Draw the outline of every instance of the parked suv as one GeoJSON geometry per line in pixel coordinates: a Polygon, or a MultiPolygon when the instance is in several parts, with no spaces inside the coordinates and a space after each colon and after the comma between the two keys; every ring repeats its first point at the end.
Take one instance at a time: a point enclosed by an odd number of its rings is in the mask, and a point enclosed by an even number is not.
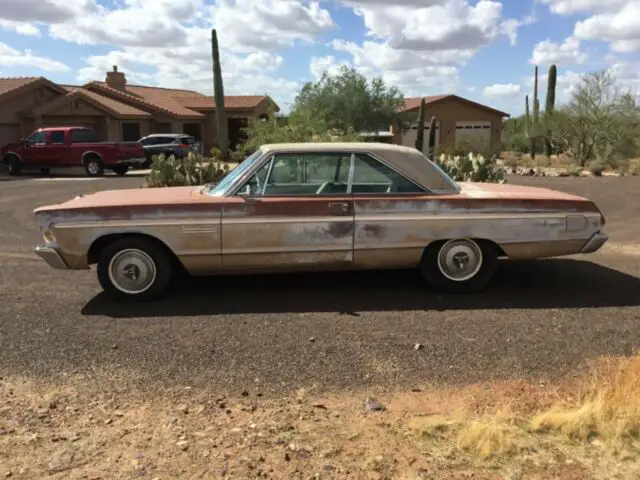
{"type": "Polygon", "coordinates": [[[140,139],[139,142],[143,147],[146,160],[144,164],[145,169],[149,167],[152,161],[152,156],[155,155],[165,154],[167,156],[173,155],[177,158],[182,158],[187,156],[190,151],[195,154],[200,153],[200,145],[196,142],[194,137],[186,134],[152,134],[140,139]]]}

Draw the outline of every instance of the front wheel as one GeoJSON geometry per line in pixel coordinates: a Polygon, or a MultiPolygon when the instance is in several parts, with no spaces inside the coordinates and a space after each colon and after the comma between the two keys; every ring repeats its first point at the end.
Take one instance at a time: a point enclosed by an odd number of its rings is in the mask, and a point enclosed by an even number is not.
{"type": "Polygon", "coordinates": [[[160,245],[150,240],[143,238],[121,238],[106,246],[99,257],[97,272],[99,282],[106,294],[116,299],[137,300],[150,300],[158,298],[166,289],[171,281],[172,271],[172,263],[168,252],[160,245]]]}
{"type": "Polygon", "coordinates": [[[454,239],[443,242],[438,242],[426,248],[420,264],[421,273],[433,290],[449,293],[468,293],[481,291],[493,277],[497,269],[498,261],[498,248],[490,242],[466,239],[454,239]]]}
{"type": "Polygon", "coordinates": [[[18,175],[20,173],[22,165],[20,159],[16,156],[14,155],[10,155],[7,160],[7,166],[9,175],[14,176],[18,175]]]}

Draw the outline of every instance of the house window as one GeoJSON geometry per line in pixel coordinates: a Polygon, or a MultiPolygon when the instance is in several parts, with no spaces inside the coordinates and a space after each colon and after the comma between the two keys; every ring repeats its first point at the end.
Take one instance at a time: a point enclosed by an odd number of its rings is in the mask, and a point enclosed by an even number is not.
{"type": "Polygon", "coordinates": [[[36,90],[36,99],[39,100],[44,100],[46,97],[46,88],[44,87],[38,87],[36,90]]]}
{"type": "Polygon", "coordinates": [[[198,142],[202,141],[201,140],[201,124],[199,123],[185,123],[183,126],[183,133],[191,136],[198,142]]]}
{"type": "Polygon", "coordinates": [[[122,137],[123,141],[130,142],[136,142],[141,138],[140,129],[140,123],[123,122],[122,125],[122,137]]]}

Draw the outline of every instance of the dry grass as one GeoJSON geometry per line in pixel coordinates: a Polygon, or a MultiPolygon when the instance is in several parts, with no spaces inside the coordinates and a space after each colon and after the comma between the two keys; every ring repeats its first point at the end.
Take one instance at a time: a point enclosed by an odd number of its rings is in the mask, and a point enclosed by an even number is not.
{"type": "Polygon", "coordinates": [[[532,420],[531,425],[535,432],[557,432],[571,439],[581,441],[603,441],[617,452],[640,446],[640,356],[627,359],[609,359],[596,369],[591,379],[583,388],[577,399],[565,402],[535,416],[532,420]]]}
{"type": "Polygon", "coordinates": [[[640,479],[640,357],[605,359],[580,377],[550,385],[523,380],[479,384],[463,388],[431,386],[408,392],[345,392],[320,396],[312,389],[300,390],[289,397],[267,399],[252,392],[232,398],[205,392],[179,390],[147,395],[126,390],[126,379],[71,378],[67,384],[55,386],[17,379],[0,381],[0,476],[10,474],[12,478],[112,478],[255,478],[262,474],[272,478],[308,478],[318,473],[321,478],[416,478],[427,470],[429,478],[453,479],[473,474],[474,478],[552,478],[567,479],[609,478],[640,479]],[[387,407],[382,413],[365,411],[363,399],[372,394],[387,407]]]}

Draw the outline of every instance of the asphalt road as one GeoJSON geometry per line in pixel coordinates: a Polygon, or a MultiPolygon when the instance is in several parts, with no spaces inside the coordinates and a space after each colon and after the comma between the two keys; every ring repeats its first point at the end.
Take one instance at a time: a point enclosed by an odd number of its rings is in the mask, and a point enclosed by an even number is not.
{"type": "Polygon", "coordinates": [[[428,290],[414,272],[402,272],[238,277],[192,280],[180,286],[173,296],[157,303],[138,305],[108,303],[101,294],[94,271],[66,272],[52,270],[32,253],[33,246],[41,241],[31,213],[39,205],[63,201],[79,193],[116,188],[138,188],[141,178],[0,178],[0,375],[53,379],[74,372],[101,378],[116,378],[140,389],[186,385],[231,392],[247,388],[276,393],[304,387],[325,390],[366,387],[401,387],[433,382],[462,383],[527,376],[548,379],[562,374],[592,358],[603,355],[631,354],[640,344],[640,178],[510,178],[510,182],[546,186],[588,196],[596,200],[606,216],[611,245],[594,255],[528,262],[502,262],[496,282],[483,294],[464,296],[438,295],[428,290]]]}

